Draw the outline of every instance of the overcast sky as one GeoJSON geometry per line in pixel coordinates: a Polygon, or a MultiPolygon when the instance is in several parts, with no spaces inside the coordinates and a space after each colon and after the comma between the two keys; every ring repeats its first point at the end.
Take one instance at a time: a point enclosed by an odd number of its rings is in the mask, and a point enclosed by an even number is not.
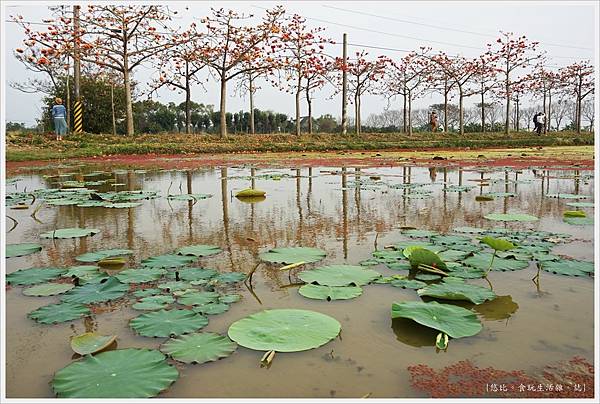
{"type": "MultiPolygon", "coordinates": [[[[411,50],[423,46],[469,57],[477,56],[484,51],[486,43],[492,42],[500,30],[518,33],[540,42],[541,49],[548,51],[550,65],[561,66],[583,59],[595,60],[595,18],[597,11],[592,2],[505,2],[471,1],[467,2],[389,1],[385,2],[369,1],[306,1],[284,2],[246,1],[242,2],[226,1],[188,2],[168,2],[172,9],[181,11],[173,24],[183,27],[207,14],[211,7],[222,7],[258,15],[264,12],[263,8],[283,3],[288,13],[298,13],[307,18],[310,25],[326,27],[324,34],[341,42],[343,32],[348,32],[348,41],[352,44],[411,50]],[[183,11],[187,4],[189,11],[183,11]]],[[[6,120],[34,124],[42,109],[41,95],[24,94],[6,85],[6,120]]],[[[5,83],[22,81],[33,75],[13,57],[13,49],[22,46],[23,34],[16,24],[2,21],[5,26],[5,47],[2,51],[5,67],[5,83]]],[[[269,109],[294,115],[294,96],[277,91],[264,82],[255,99],[255,108],[269,109]]],[[[39,21],[50,16],[46,3],[30,4],[3,2],[5,16],[20,14],[28,21],[39,21]]],[[[339,97],[331,98],[332,88],[326,88],[315,94],[313,106],[314,116],[328,113],[339,117],[341,108],[339,97]]],[[[196,102],[218,106],[219,100],[218,86],[211,79],[206,92],[200,87],[193,88],[192,99],[196,102]]],[[[372,113],[380,113],[387,105],[387,101],[377,96],[365,96],[362,103],[363,121],[372,113]]],[[[247,99],[234,95],[234,88],[230,85],[227,111],[247,110],[247,99]]],[[[157,95],[161,102],[183,102],[183,95],[165,89],[157,95]]],[[[405,52],[368,49],[371,56],[384,54],[396,59],[405,56],[405,52]]],[[[138,82],[147,81],[152,72],[146,68],[141,68],[133,74],[138,82]]],[[[441,96],[431,96],[416,102],[418,108],[442,101],[441,96]]],[[[328,52],[341,54],[341,45],[332,45],[328,52]]],[[[401,100],[397,100],[391,108],[401,109],[401,100]]],[[[349,53],[353,53],[361,47],[349,46],[349,53]]]]}

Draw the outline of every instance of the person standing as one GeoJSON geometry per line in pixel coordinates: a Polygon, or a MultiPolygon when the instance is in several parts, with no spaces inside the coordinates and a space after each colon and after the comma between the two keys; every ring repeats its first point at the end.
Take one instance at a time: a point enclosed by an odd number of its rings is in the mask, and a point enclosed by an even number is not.
{"type": "Polygon", "coordinates": [[[63,140],[63,135],[65,135],[67,131],[66,114],[66,109],[64,105],[62,105],[62,98],[55,98],[55,104],[52,108],[52,118],[53,118],[56,137],[56,140],[61,141],[63,140]]]}
{"type": "Polygon", "coordinates": [[[538,116],[538,135],[541,135],[542,131],[545,135],[546,131],[546,117],[544,112],[540,112],[538,116]]]}
{"type": "Polygon", "coordinates": [[[438,127],[438,119],[437,115],[435,111],[432,111],[430,115],[430,120],[431,130],[432,132],[436,132],[438,127]]]}
{"type": "Polygon", "coordinates": [[[533,117],[534,129],[535,133],[536,132],[539,134],[538,128],[539,126],[538,116],[539,118],[540,113],[538,112],[539,113],[535,113],[533,117]]]}

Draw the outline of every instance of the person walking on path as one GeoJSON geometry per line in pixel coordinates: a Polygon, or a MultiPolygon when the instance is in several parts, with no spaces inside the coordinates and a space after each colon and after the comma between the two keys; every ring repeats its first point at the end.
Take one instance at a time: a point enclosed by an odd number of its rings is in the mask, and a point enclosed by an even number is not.
{"type": "Polygon", "coordinates": [[[61,141],[63,140],[63,135],[65,135],[67,131],[66,114],[66,109],[64,105],[62,105],[62,98],[55,98],[55,104],[52,108],[52,118],[53,118],[56,137],[56,140],[61,141]]]}
{"type": "Polygon", "coordinates": [[[438,127],[438,119],[437,115],[435,111],[432,111],[430,115],[430,120],[431,130],[432,132],[436,132],[438,127]]]}

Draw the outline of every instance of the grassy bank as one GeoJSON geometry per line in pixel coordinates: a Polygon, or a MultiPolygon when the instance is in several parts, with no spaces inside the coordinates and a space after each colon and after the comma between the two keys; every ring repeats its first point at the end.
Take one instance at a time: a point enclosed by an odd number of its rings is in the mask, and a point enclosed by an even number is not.
{"type": "Polygon", "coordinates": [[[529,132],[512,133],[509,137],[502,133],[469,133],[462,136],[457,134],[427,133],[416,133],[411,136],[400,133],[385,134],[375,133],[363,134],[359,136],[352,134],[345,136],[333,134],[321,134],[296,136],[288,134],[254,135],[231,135],[222,140],[216,135],[194,135],[172,134],[122,136],[88,134],[70,135],[62,142],[55,141],[51,135],[33,134],[11,132],[6,134],[6,161],[17,161],[43,160],[127,154],[178,154],[262,152],[366,150],[445,148],[464,148],[546,146],[592,145],[594,141],[594,134],[586,133],[578,135],[572,132],[559,132],[538,136],[529,132]]]}

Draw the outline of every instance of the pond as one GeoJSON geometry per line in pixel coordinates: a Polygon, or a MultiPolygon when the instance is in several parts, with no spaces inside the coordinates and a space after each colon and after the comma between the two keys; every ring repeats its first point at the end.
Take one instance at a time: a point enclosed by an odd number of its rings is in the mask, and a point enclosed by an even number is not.
{"type": "MultiPolygon", "coordinates": [[[[520,262],[514,270],[494,270],[464,282],[493,290],[495,298],[476,305],[470,302],[418,296],[417,290],[373,282],[361,286],[363,294],[348,300],[319,300],[300,295],[300,272],[335,264],[360,265],[384,276],[413,276],[398,245],[429,244],[439,234],[463,236],[436,250],[449,261],[459,260],[442,250],[464,251],[461,260],[482,250],[479,240],[484,230],[495,229],[490,235],[510,237],[555,263],[573,259],[593,262],[593,225],[569,224],[562,216],[566,210],[580,210],[593,218],[594,207],[567,205],[574,202],[593,202],[593,170],[569,165],[542,168],[480,167],[442,163],[428,166],[358,164],[346,167],[342,161],[316,166],[286,166],[286,161],[267,165],[204,166],[175,169],[76,164],[20,169],[7,184],[7,192],[16,197],[7,199],[7,230],[7,244],[39,243],[43,250],[6,260],[6,273],[37,267],[64,268],[91,264],[75,260],[81,254],[110,249],[131,249],[124,266],[99,269],[111,275],[142,266],[142,260],[193,245],[217,245],[222,251],[185,262],[182,266],[210,268],[220,273],[241,272],[244,276],[209,286],[220,293],[241,295],[224,313],[207,315],[209,322],[201,331],[226,335],[231,324],[261,310],[290,308],[317,311],[338,320],[342,333],[322,346],[301,352],[278,352],[268,368],[259,366],[264,352],[241,347],[224,359],[200,364],[186,364],[167,358],[178,369],[180,378],[158,396],[166,398],[239,397],[425,397],[431,394],[413,385],[409,368],[422,364],[438,369],[467,360],[480,367],[535,372],[549,364],[578,357],[594,362],[594,279],[590,271],[573,276],[539,270],[534,256],[496,258],[500,261],[520,262]],[[450,339],[446,350],[435,349],[437,331],[405,318],[391,319],[392,302],[435,301],[472,310],[483,328],[473,336],[450,339]],[[283,264],[262,261],[258,255],[276,247],[317,247],[327,254],[322,260],[281,271],[283,264]],[[145,199],[106,202],[88,192],[36,191],[36,199],[17,193],[66,187],[73,189],[84,186],[109,199],[112,192],[143,190],[145,199]],[[98,229],[95,235],[71,238],[39,238],[44,233],[66,228],[98,229]],[[508,222],[485,219],[491,213],[525,213],[540,220],[508,222]],[[264,190],[267,197],[242,200],[234,195],[245,188],[264,190]],[[490,200],[475,200],[478,196],[492,193],[490,200]],[[460,244],[477,248],[453,248],[460,244]]],[[[35,297],[22,294],[28,286],[6,285],[6,384],[8,397],[55,397],[51,383],[56,372],[80,358],[71,349],[70,338],[88,332],[117,336],[117,342],[107,349],[140,348],[158,349],[169,338],[141,336],[130,327],[129,320],[148,312],[134,309],[136,289],[156,287],[156,282],[175,281],[172,269],[158,273],[162,280],[127,284],[129,289],[108,302],[89,304],[92,313],[76,320],[42,325],[27,314],[45,305],[57,303],[66,295],[35,297]]],[[[167,299],[168,308],[190,308],[180,303],[167,299]]],[[[54,277],[50,282],[70,284],[70,277],[54,277]]],[[[441,283],[422,276],[424,284],[441,283]]],[[[204,290],[206,282],[189,287],[204,290]]]]}

